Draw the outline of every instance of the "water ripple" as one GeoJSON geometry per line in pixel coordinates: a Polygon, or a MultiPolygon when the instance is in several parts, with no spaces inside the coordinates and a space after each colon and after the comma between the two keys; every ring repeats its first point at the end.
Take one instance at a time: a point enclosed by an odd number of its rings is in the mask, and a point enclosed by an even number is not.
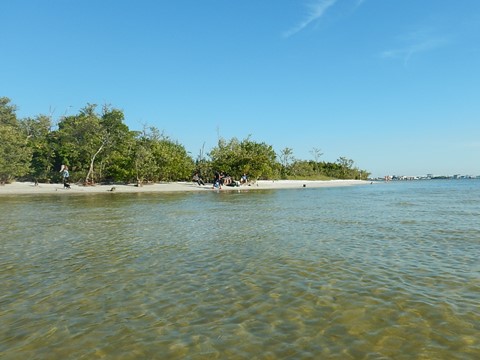
{"type": "Polygon", "coordinates": [[[480,281],[480,227],[478,223],[480,190],[468,184],[468,195],[460,184],[430,183],[371,187],[228,193],[108,196],[32,197],[5,199],[0,204],[2,213],[0,251],[0,358],[5,359],[29,358],[44,359],[165,359],[312,359],[477,359],[480,355],[479,327],[480,281]],[[466,198],[478,201],[461,202],[466,198]]]}

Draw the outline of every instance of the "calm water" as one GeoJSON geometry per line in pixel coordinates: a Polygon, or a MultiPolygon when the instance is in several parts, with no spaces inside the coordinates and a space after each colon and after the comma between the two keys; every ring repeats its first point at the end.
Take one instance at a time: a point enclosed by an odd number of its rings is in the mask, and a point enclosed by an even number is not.
{"type": "Polygon", "coordinates": [[[137,194],[10,196],[0,198],[0,359],[480,359],[480,180],[452,180],[391,183],[342,188],[172,194],[137,194]]]}

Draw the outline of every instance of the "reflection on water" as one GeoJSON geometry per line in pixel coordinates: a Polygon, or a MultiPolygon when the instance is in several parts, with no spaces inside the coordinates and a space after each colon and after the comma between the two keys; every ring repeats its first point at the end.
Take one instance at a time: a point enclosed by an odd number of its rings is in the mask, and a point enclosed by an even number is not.
{"type": "Polygon", "coordinates": [[[0,324],[0,359],[144,359],[480,359],[480,221],[480,181],[439,182],[431,181],[344,188],[187,194],[126,194],[0,197],[0,324]]]}

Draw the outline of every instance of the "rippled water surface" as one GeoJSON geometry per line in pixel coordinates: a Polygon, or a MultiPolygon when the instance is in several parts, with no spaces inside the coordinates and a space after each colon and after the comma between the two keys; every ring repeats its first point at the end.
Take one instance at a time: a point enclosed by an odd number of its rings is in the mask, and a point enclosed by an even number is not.
{"type": "Polygon", "coordinates": [[[184,194],[136,194],[12,196],[0,197],[0,359],[480,359],[480,180],[407,182],[336,188],[184,194]]]}

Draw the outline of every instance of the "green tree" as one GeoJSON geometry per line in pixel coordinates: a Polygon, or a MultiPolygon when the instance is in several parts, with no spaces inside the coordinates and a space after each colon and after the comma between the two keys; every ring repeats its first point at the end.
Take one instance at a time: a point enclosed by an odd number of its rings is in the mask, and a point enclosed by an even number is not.
{"type": "Polygon", "coordinates": [[[282,170],[282,177],[285,178],[289,175],[290,171],[290,166],[291,164],[294,160],[293,153],[293,149],[288,147],[285,147],[285,148],[281,150],[279,157],[281,162],[282,170]]]}
{"type": "Polygon", "coordinates": [[[23,119],[20,123],[28,139],[28,145],[32,152],[31,169],[30,176],[32,179],[44,182],[49,182],[52,177],[52,174],[54,170],[55,156],[55,150],[51,135],[51,128],[52,124],[50,116],[40,115],[34,118],[29,118],[23,119]]]}
{"type": "Polygon", "coordinates": [[[69,166],[71,170],[71,176],[74,181],[82,180],[86,183],[88,182],[95,159],[99,152],[103,149],[102,136],[102,131],[99,116],[95,113],[96,105],[89,104],[81,110],[79,114],[65,117],[59,122],[57,131],[55,135],[58,155],[61,163],[69,166]]]}
{"type": "Polygon", "coordinates": [[[313,178],[316,173],[314,164],[311,162],[304,160],[295,160],[290,166],[290,170],[291,174],[296,178],[305,179],[313,178]]]}
{"type": "Polygon", "coordinates": [[[10,104],[10,99],[3,97],[0,100],[0,183],[4,184],[10,182],[16,178],[26,175],[29,171],[32,151],[27,144],[28,136],[23,130],[16,116],[16,107],[10,104]]]}
{"type": "MultiPolygon", "coordinates": [[[[101,132],[101,144],[97,155],[98,165],[97,177],[99,180],[112,182],[121,181],[127,181],[131,176],[131,172],[129,168],[130,164],[130,158],[132,157],[135,145],[135,133],[129,130],[128,126],[124,124],[124,115],[122,111],[105,105],[102,110],[102,114],[99,120],[101,132]]],[[[93,162],[91,168],[91,173],[93,173],[93,162]]]]}
{"type": "Polygon", "coordinates": [[[162,136],[153,143],[153,152],[157,165],[158,170],[157,179],[161,181],[186,180],[191,178],[194,167],[194,163],[183,146],[177,142],[176,142],[165,136],[162,136]]]}
{"type": "Polygon", "coordinates": [[[241,166],[240,162],[241,152],[240,141],[236,138],[232,138],[229,142],[223,138],[219,138],[217,146],[210,150],[209,157],[211,158],[213,171],[222,171],[234,177],[238,177],[241,170],[239,167],[241,166]]]}
{"type": "Polygon", "coordinates": [[[275,173],[276,169],[276,155],[272,147],[265,143],[255,142],[248,137],[240,142],[236,137],[227,142],[224,138],[219,139],[217,147],[213,148],[209,155],[211,159],[213,168],[227,173],[235,178],[239,179],[243,173],[247,173],[250,177],[255,179],[272,177],[275,173]]]}
{"type": "Polygon", "coordinates": [[[320,157],[324,154],[323,153],[321,150],[321,149],[315,147],[309,152],[313,155],[315,164],[314,167],[315,172],[318,174],[320,173],[319,162],[320,157]]]}
{"type": "Polygon", "coordinates": [[[58,154],[62,162],[71,167],[76,180],[83,178],[86,184],[103,180],[102,170],[107,171],[107,176],[112,177],[114,166],[117,171],[125,175],[129,172],[113,164],[114,159],[127,164],[126,158],[129,154],[123,154],[122,151],[127,151],[132,149],[133,136],[123,122],[124,118],[122,111],[104,106],[101,116],[96,113],[96,105],[89,104],[78,113],[80,114],[63,118],[60,122],[56,137],[58,141],[58,154]],[[96,171],[95,165],[98,161],[102,165],[96,171]]]}
{"type": "Polygon", "coordinates": [[[208,160],[205,155],[205,144],[203,144],[195,161],[195,171],[203,178],[209,178],[213,177],[213,171],[211,161],[208,160]]]}
{"type": "Polygon", "coordinates": [[[339,165],[340,169],[340,178],[345,179],[352,178],[356,178],[353,174],[353,167],[354,161],[345,157],[339,157],[341,158],[337,159],[337,164],[339,165]]]}
{"type": "Polygon", "coordinates": [[[100,180],[110,183],[115,182],[128,182],[135,178],[135,175],[133,163],[133,158],[135,153],[136,141],[134,131],[129,131],[125,138],[124,138],[114,147],[109,150],[106,155],[102,157],[98,165],[99,173],[100,180]]]}
{"type": "Polygon", "coordinates": [[[194,164],[193,160],[182,145],[161,134],[158,129],[154,127],[147,128],[149,129],[144,128],[143,132],[137,134],[136,144],[133,159],[137,184],[141,186],[146,181],[164,181],[185,180],[190,179],[194,168],[194,164]]]}
{"type": "Polygon", "coordinates": [[[260,179],[267,179],[271,178],[276,174],[277,164],[276,154],[272,146],[262,142],[251,141],[249,136],[241,142],[241,151],[240,168],[239,176],[243,173],[249,174],[251,178],[260,179]]]}
{"type": "Polygon", "coordinates": [[[189,155],[183,145],[167,137],[154,128],[144,128],[142,132],[130,131],[124,123],[124,115],[122,111],[105,105],[99,115],[96,111],[96,104],[87,104],[77,115],[65,116],[59,121],[57,130],[53,131],[51,118],[43,115],[22,120],[17,119],[15,106],[11,104],[9,98],[1,97],[0,102],[0,182],[4,183],[17,179],[36,179],[47,181],[60,179],[58,170],[63,163],[70,167],[72,181],[82,180],[86,183],[102,181],[130,181],[134,179],[140,184],[146,181],[170,181],[190,179],[194,169],[206,179],[213,177],[213,170],[223,171],[238,179],[245,172],[253,179],[293,176],[297,178],[313,178],[324,177],[350,179],[367,179],[370,173],[354,166],[354,161],[341,156],[335,163],[318,161],[323,153],[316,147],[311,152],[315,161],[295,160],[292,148],[285,147],[279,154],[280,163],[271,145],[251,140],[250,136],[241,141],[236,138],[228,140],[219,137],[218,143],[206,157],[203,146],[195,162],[189,155]]]}
{"type": "Polygon", "coordinates": [[[145,181],[154,181],[154,175],[158,170],[158,169],[152,149],[152,141],[148,137],[143,134],[137,138],[135,147],[133,155],[133,164],[136,181],[138,186],[142,186],[145,181]]]}

